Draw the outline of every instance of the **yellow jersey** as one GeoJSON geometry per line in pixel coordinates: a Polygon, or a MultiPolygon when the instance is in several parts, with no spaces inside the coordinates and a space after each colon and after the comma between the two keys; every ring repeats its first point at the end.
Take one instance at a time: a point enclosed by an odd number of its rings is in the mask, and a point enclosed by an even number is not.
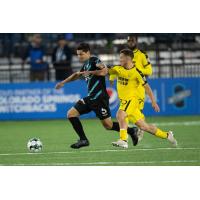
{"type": "MultiPolygon", "coordinates": [[[[145,52],[138,49],[136,49],[133,51],[134,55],[133,62],[135,66],[144,76],[148,76],[152,75],[152,66],[149,60],[148,56],[145,52]]],[[[137,90],[137,96],[140,102],[140,109],[142,110],[144,108],[145,90],[142,84],[140,84],[137,90]]],[[[116,79],[116,75],[110,75],[109,79],[112,81],[116,79]]]]}
{"type": "Polygon", "coordinates": [[[146,84],[146,80],[145,76],[142,75],[135,66],[132,68],[128,70],[121,66],[114,66],[113,68],[109,69],[109,74],[111,75],[115,75],[117,78],[117,88],[119,99],[123,99],[128,100],[133,98],[137,98],[138,95],[137,94],[138,87],[141,85],[145,85],[146,84]]]}
{"type": "Polygon", "coordinates": [[[149,76],[152,75],[152,66],[150,62],[147,54],[145,54],[147,53],[138,49],[137,49],[133,51],[134,55],[133,62],[135,64],[136,68],[140,70],[145,76],[149,76]]]}

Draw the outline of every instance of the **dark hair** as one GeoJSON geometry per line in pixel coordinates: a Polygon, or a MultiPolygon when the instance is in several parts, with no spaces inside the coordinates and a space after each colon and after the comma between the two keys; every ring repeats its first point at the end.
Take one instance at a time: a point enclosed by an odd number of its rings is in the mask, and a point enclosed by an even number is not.
{"type": "Polygon", "coordinates": [[[77,50],[83,50],[81,51],[86,52],[90,51],[90,47],[89,44],[85,43],[80,43],[77,48],[77,50]]]}
{"type": "Polygon", "coordinates": [[[138,40],[138,35],[136,34],[129,34],[127,38],[129,39],[130,38],[135,38],[137,42],[138,40]]]}
{"type": "Polygon", "coordinates": [[[124,49],[120,51],[120,54],[125,54],[123,55],[128,56],[132,59],[133,59],[134,55],[133,51],[129,49],[124,49]]]}
{"type": "Polygon", "coordinates": [[[66,40],[65,35],[63,34],[59,34],[57,37],[57,41],[64,40],[66,40]]]}

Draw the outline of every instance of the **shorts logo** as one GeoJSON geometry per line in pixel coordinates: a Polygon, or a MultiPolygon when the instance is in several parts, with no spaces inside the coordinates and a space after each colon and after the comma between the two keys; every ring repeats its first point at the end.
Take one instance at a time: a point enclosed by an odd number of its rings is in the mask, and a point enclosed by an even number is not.
{"type": "Polygon", "coordinates": [[[107,110],[103,108],[101,110],[102,115],[105,116],[107,115],[107,110]]]}
{"type": "Polygon", "coordinates": [[[127,104],[127,100],[120,99],[120,104],[122,105],[126,105],[127,104]]]}

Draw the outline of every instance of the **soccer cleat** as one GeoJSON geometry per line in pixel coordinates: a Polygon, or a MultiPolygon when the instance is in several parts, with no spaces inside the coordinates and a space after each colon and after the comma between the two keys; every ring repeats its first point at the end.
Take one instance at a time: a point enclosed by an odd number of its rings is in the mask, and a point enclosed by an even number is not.
{"type": "Polygon", "coordinates": [[[175,139],[172,131],[169,131],[168,133],[168,137],[167,138],[170,143],[175,147],[177,146],[177,142],[176,139],[175,139]]]}
{"type": "Polygon", "coordinates": [[[80,149],[78,148],[89,146],[89,141],[87,140],[78,140],[77,143],[72,144],[71,147],[71,148],[76,149],[80,149]]]}
{"type": "Polygon", "coordinates": [[[142,140],[144,135],[144,131],[140,129],[137,130],[138,142],[140,142],[142,140]]]}
{"type": "Polygon", "coordinates": [[[128,133],[130,136],[132,140],[133,145],[136,146],[138,143],[138,134],[137,136],[138,128],[136,127],[132,127],[134,128],[128,129],[128,133]]]}
{"type": "Polygon", "coordinates": [[[118,141],[114,142],[112,142],[112,145],[117,147],[128,148],[128,142],[120,139],[118,141]]]}

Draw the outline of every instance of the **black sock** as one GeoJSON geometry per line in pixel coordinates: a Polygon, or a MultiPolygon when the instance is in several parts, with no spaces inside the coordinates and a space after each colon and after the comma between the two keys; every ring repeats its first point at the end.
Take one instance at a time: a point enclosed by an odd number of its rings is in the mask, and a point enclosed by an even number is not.
{"type": "Polygon", "coordinates": [[[71,117],[70,119],[69,117],[69,120],[71,123],[74,129],[80,138],[80,140],[88,140],[85,134],[81,123],[79,119],[80,118],[75,117],[71,117]]]}
{"type": "Polygon", "coordinates": [[[117,122],[113,122],[113,125],[111,129],[112,130],[119,132],[120,130],[119,123],[117,122]]]}
{"type": "MultiPolygon", "coordinates": [[[[113,126],[111,130],[113,130],[119,132],[120,130],[119,123],[117,122],[113,122],[113,126]]],[[[129,134],[135,134],[137,132],[137,128],[135,127],[132,128],[128,127],[127,132],[129,134]]]]}
{"type": "Polygon", "coordinates": [[[137,134],[136,133],[138,129],[137,127],[133,127],[133,128],[128,127],[127,131],[129,135],[133,134],[137,134]]]}

